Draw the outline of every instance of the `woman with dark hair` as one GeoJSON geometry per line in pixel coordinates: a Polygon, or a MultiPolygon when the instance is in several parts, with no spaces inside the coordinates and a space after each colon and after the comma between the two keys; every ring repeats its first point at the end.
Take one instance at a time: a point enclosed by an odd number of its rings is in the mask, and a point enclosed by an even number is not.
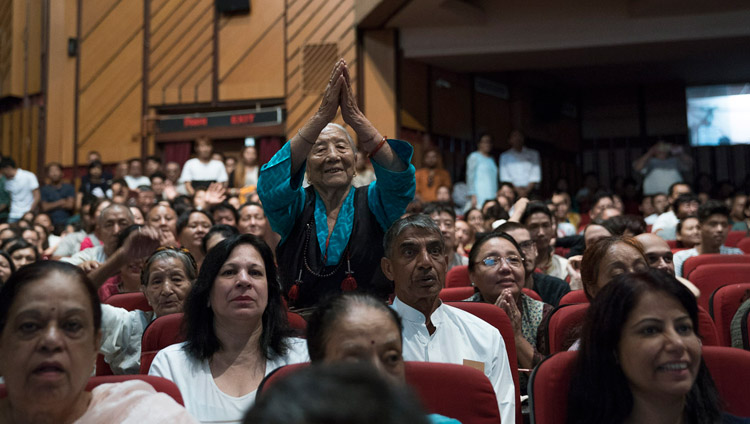
{"type": "Polygon", "coordinates": [[[220,242],[228,238],[239,234],[239,233],[236,227],[224,224],[214,224],[209,230],[203,238],[201,247],[204,257],[208,251],[220,242]]]}
{"type": "Polygon", "coordinates": [[[614,236],[600,239],[591,246],[586,247],[581,264],[581,278],[584,292],[589,300],[593,299],[601,289],[616,275],[629,272],[640,272],[648,269],[648,261],[645,256],[643,248],[637,240],[631,237],[624,237],[614,236]]]}
{"type": "Polygon", "coordinates": [[[470,208],[464,215],[466,219],[467,223],[473,227],[476,234],[483,233],[487,231],[484,225],[484,216],[481,210],[474,208],[470,208]]]}
{"type": "Polygon", "coordinates": [[[230,191],[231,194],[239,196],[243,204],[247,195],[256,191],[260,167],[258,151],[255,146],[245,146],[242,151],[240,160],[239,160],[231,178],[233,177],[233,187],[230,191]]]}
{"type": "Polygon", "coordinates": [[[16,270],[15,265],[12,259],[8,253],[4,251],[0,250],[0,285],[4,284],[16,270]]]}
{"type": "Polygon", "coordinates": [[[204,254],[202,248],[203,237],[206,235],[213,224],[213,218],[206,211],[200,210],[192,210],[182,214],[178,219],[176,228],[178,240],[181,246],[188,249],[195,259],[199,269],[200,269],[204,258],[204,254]]]}
{"type": "Polygon", "coordinates": [[[737,422],[735,417],[722,415],[720,400],[708,370],[701,357],[701,344],[698,334],[698,309],[695,298],[690,291],[669,274],[658,270],[649,270],[639,273],[627,273],[616,276],[598,294],[591,304],[585,321],[580,352],[571,383],[568,401],[568,422],[577,424],[594,423],[708,423],[737,422]]]}
{"type": "Polygon", "coordinates": [[[522,292],[525,281],[525,255],[513,237],[503,232],[494,232],[478,239],[469,255],[469,273],[476,292],[466,301],[477,301],[493,304],[503,309],[510,319],[513,326],[518,362],[521,368],[531,369],[544,358],[544,330],[549,314],[554,308],[550,305],[533,299],[522,292]]]}
{"type": "Polygon", "coordinates": [[[10,256],[14,264],[16,269],[20,269],[22,266],[39,261],[39,253],[36,246],[21,238],[9,241],[4,248],[10,256]]]}
{"type": "Polygon", "coordinates": [[[54,261],[41,261],[19,269],[0,290],[0,374],[4,379],[7,396],[0,401],[0,423],[40,422],[63,423],[123,422],[152,423],[160,422],[195,423],[194,419],[168,395],[156,393],[150,384],[137,380],[98,386],[90,392],[86,390],[101,339],[102,312],[94,286],[80,268],[70,264],[54,261]]]}
{"type": "Polygon", "coordinates": [[[136,310],[132,311],[102,303],[103,322],[102,327],[103,338],[100,350],[114,374],[136,374],[140,371],[141,339],[146,327],[157,317],[182,312],[184,302],[196,279],[197,271],[196,264],[192,256],[185,248],[161,247],[144,261],[140,260],[142,265],[139,277],[139,287],[153,311],[136,310]]]}
{"type": "Polygon", "coordinates": [[[167,347],[157,354],[148,373],[175,381],[182,394],[188,411],[200,421],[212,421],[239,422],[248,408],[254,403],[257,388],[264,376],[282,365],[306,361],[308,357],[304,340],[287,337],[290,333],[272,252],[262,240],[252,235],[240,235],[224,240],[208,252],[185,308],[186,342],[167,347]]]}

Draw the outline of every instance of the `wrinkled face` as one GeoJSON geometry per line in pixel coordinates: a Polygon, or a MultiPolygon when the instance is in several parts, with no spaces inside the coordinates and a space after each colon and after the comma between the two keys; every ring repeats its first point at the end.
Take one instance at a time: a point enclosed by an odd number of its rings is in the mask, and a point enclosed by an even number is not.
{"type": "Polygon", "coordinates": [[[529,231],[525,229],[516,229],[511,231],[507,231],[508,234],[515,239],[522,251],[526,259],[524,263],[524,268],[527,275],[531,275],[535,268],[535,262],[538,255],[538,251],[535,242],[531,239],[529,231]]]}
{"type": "Polygon", "coordinates": [[[264,237],[267,225],[267,221],[263,209],[256,205],[244,206],[240,211],[240,217],[238,225],[238,229],[241,234],[252,234],[259,237],[264,237]]]}
{"type": "Polygon", "coordinates": [[[343,362],[363,362],[371,364],[386,377],[395,381],[404,382],[404,363],[402,355],[402,342],[398,327],[391,317],[384,311],[367,306],[358,305],[337,320],[328,331],[328,339],[325,346],[325,362],[330,363],[343,362]]]}
{"type": "Polygon", "coordinates": [[[391,252],[385,252],[390,256],[382,259],[381,267],[386,277],[395,282],[395,291],[398,298],[408,305],[416,304],[421,300],[431,300],[436,298],[443,287],[447,264],[444,252],[444,245],[439,234],[429,230],[411,227],[404,230],[394,242],[391,248],[391,252]]]}
{"type": "Polygon", "coordinates": [[[611,281],[611,279],[620,274],[645,271],[648,267],[646,260],[642,254],[634,247],[623,242],[619,242],[611,246],[607,253],[601,261],[598,271],[597,278],[597,287],[594,294],[611,281]]]}
{"type": "Polygon", "coordinates": [[[118,233],[134,223],[128,209],[124,207],[113,207],[103,212],[100,218],[101,225],[101,229],[98,228],[101,241],[106,245],[110,245],[114,246],[118,233]]]}
{"type": "Polygon", "coordinates": [[[614,205],[612,198],[608,197],[603,197],[594,205],[592,207],[590,211],[590,217],[593,219],[598,218],[599,216],[605,209],[612,208],[614,205]]]}
{"type": "Polygon", "coordinates": [[[221,267],[211,290],[209,302],[214,313],[216,324],[224,321],[259,320],[268,305],[268,295],[267,276],[264,262],[260,254],[252,245],[242,244],[235,247],[226,261],[221,267]]]}
{"type": "Polygon", "coordinates": [[[180,234],[179,240],[182,246],[188,248],[191,252],[195,251],[199,251],[202,243],[203,237],[207,234],[211,227],[211,221],[203,213],[197,212],[193,212],[189,217],[187,225],[182,230],[180,234]]]}
{"type": "Polygon", "coordinates": [[[471,210],[467,216],[467,222],[474,227],[476,232],[485,232],[484,225],[484,219],[481,211],[477,210],[471,210]]]}
{"type": "Polygon", "coordinates": [[[258,158],[257,151],[254,147],[247,147],[243,150],[242,155],[242,157],[245,164],[250,165],[256,165],[257,163],[258,158]]]}
{"type": "Polygon", "coordinates": [[[595,224],[589,224],[585,230],[584,234],[584,238],[585,246],[591,246],[597,241],[603,238],[613,236],[605,227],[595,224]]]}
{"type": "Polygon", "coordinates": [[[465,221],[461,220],[457,220],[455,226],[456,240],[457,244],[464,245],[471,242],[473,238],[473,231],[469,224],[465,221]]]}
{"type": "Polygon", "coordinates": [[[730,228],[727,216],[719,214],[710,215],[707,220],[699,225],[701,236],[701,244],[707,247],[717,248],[723,244],[727,237],[730,228]]]}
{"type": "Polygon", "coordinates": [[[657,235],[647,233],[643,233],[635,237],[641,244],[644,250],[644,254],[650,267],[667,271],[674,276],[675,272],[673,260],[673,254],[667,242],[657,235]]]}
{"type": "Polygon", "coordinates": [[[677,239],[681,242],[687,247],[691,248],[701,242],[701,236],[700,225],[698,219],[694,217],[686,218],[682,221],[682,223],[680,232],[676,235],[677,239]]]}
{"type": "Polygon", "coordinates": [[[232,226],[236,226],[236,222],[234,213],[230,210],[224,209],[217,209],[213,214],[213,219],[216,224],[223,224],[232,226]]]}
{"type": "Polygon", "coordinates": [[[669,201],[666,195],[661,194],[654,196],[653,201],[653,205],[656,213],[660,214],[665,212],[669,205],[669,201]]]}
{"type": "Polygon", "coordinates": [[[635,398],[683,399],[690,390],[696,380],[701,360],[701,342],[694,329],[694,325],[687,312],[678,300],[663,292],[646,292],[641,297],[625,322],[621,332],[617,356],[635,398]]]}
{"type": "Polygon", "coordinates": [[[446,253],[451,254],[454,250],[456,245],[455,238],[455,222],[453,217],[448,212],[442,212],[438,213],[434,213],[429,217],[437,224],[441,231],[445,244],[446,253]]]}
{"type": "Polygon", "coordinates": [[[188,279],[184,264],[180,259],[173,257],[163,257],[152,262],[148,270],[148,277],[147,284],[142,289],[156,316],[162,316],[183,311],[183,304],[192,287],[192,282],[188,279]]]}
{"type": "Polygon", "coordinates": [[[151,209],[147,215],[147,225],[157,229],[161,232],[170,232],[176,236],[176,213],[172,208],[161,205],[157,205],[151,209]]]}
{"type": "Polygon", "coordinates": [[[525,225],[536,244],[539,254],[545,254],[549,249],[551,240],[554,235],[554,229],[551,218],[543,212],[538,212],[533,214],[526,219],[525,225]]]}
{"type": "Polygon", "coordinates": [[[3,256],[0,256],[0,285],[7,281],[11,274],[11,271],[10,264],[7,259],[3,256]]]}
{"type": "Polygon", "coordinates": [[[481,245],[478,255],[478,261],[470,275],[472,283],[477,287],[485,301],[493,304],[504,289],[510,289],[515,299],[519,297],[525,281],[525,270],[521,255],[511,242],[499,237],[495,237],[481,245]]]}
{"type": "Polygon", "coordinates": [[[62,176],[62,171],[59,166],[55,166],[53,165],[48,168],[47,172],[47,176],[52,183],[55,184],[59,182],[61,180],[62,176]]]}
{"type": "Polygon", "coordinates": [[[196,154],[199,159],[203,160],[207,160],[211,158],[212,152],[212,145],[210,141],[203,139],[199,139],[201,140],[197,140],[195,150],[196,148],[196,154]]]}
{"type": "Polygon", "coordinates": [[[354,165],[356,161],[355,155],[345,134],[338,127],[327,126],[321,133],[309,153],[307,160],[307,171],[309,180],[312,186],[335,188],[335,187],[345,187],[350,185],[355,171],[354,165]]]}
{"type": "Polygon", "coordinates": [[[92,307],[83,284],[67,274],[53,272],[40,279],[26,284],[21,289],[9,310],[7,322],[0,336],[0,371],[12,396],[23,396],[43,402],[73,400],[83,391],[91,374],[99,345],[100,335],[95,333],[92,307]]]}
{"type": "Polygon", "coordinates": [[[551,200],[554,207],[555,215],[558,219],[563,221],[567,220],[567,215],[569,211],[569,207],[567,201],[564,196],[560,195],[553,195],[551,200]]]}

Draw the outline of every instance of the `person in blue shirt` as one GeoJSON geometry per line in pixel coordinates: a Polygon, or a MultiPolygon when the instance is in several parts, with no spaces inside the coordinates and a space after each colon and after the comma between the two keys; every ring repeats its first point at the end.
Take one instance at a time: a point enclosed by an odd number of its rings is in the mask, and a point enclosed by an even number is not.
{"type": "Polygon", "coordinates": [[[49,215],[56,230],[57,231],[61,230],[66,224],[72,214],[75,204],[75,191],[72,185],[62,181],[63,174],[62,167],[59,163],[54,162],[46,165],[46,175],[48,180],[48,184],[42,186],[40,191],[41,197],[41,210],[49,215]]]}
{"type": "Polygon", "coordinates": [[[386,139],[369,121],[359,109],[351,88],[348,68],[343,58],[335,66],[318,110],[259,172],[258,192],[272,229],[282,237],[276,252],[283,287],[291,306],[299,308],[311,307],[328,294],[343,291],[357,290],[369,292],[384,300],[392,291],[392,285],[383,275],[379,265],[383,254],[382,239],[389,226],[404,213],[415,192],[414,166],[410,165],[413,149],[407,142],[386,139]],[[367,154],[373,165],[377,179],[369,185],[355,189],[352,185],[357,154],[367,154]],[[342,126],[331,123],[340,107],[343,119],[356,133],[362,152],[358,152],[352,138],[342,126]],[[302,183],[306,172],[309,185],[306,189],[302,183]]]}

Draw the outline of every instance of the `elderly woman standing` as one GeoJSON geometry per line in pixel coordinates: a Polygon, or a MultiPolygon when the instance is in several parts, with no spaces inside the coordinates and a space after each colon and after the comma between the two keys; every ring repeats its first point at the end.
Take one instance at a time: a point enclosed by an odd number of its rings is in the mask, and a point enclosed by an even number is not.
{"type": "Polygon", "coordinates": [[[407,142],[388,140],[378,132],[358,108],[351,88],[348,68],[342,58],[335,66],[318,111],[260,171],[259,194],[273,230],[281,235],[276,258],[281,266],[281,281],[292,306],[300,308],[313,306],[326,294],[357,289],[373,293],[384,299],[391,291],[391,285],[383,275],[379,265],[383,252],[380,241],[390,224],[403,214],[415,191],[414,167],[410,163],[413,150],[407,142]],[[357,189],[352,186],[357,152],[350,136],[343,127],[331,123],[340,106],[345,122],[353,128],[363,149],[373,164],[378,181],[357,189]],[[310,184],[306,190],[302,186],[302,180],[306,170],[310,184]]]}

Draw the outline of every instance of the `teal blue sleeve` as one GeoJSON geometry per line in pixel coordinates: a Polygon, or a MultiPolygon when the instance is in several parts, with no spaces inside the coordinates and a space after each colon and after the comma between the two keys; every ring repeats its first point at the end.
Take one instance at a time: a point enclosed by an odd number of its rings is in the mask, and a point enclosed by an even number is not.
{"type": "Polygon", "coordinates": [[[461,424],[461,422],[455,419],[450,418],[437,414],[431,414],[427,416],[431,424],[461,424]]]}
{"type": "Polygon", "coordinates": [[[386,231],[394,221],[403,215],[408,204],[413,200],[416,188],[415,177],[415,167],[411,163],[413,148],[408,142],[388,139],[388,143],[395,153],[408,167],[403,171],[395,172],[387,169],[372,161],[373,166],[377,179],[368,188],[368,202],[370,210],[375,216],[382,229],[386,231]]]}
{"type": "Polygon", "coordinates": [[[302,184],[305,172],[305,163],[295,175],[291,175],[291,145],[288,141],[260,170],[258,184],[258,194],[263,206],[265,214],[270,223],[272,229],[281,236],[282,244],[295,224],[296,219],[303,210],[305,199],[305,194],[302,184]]]}

